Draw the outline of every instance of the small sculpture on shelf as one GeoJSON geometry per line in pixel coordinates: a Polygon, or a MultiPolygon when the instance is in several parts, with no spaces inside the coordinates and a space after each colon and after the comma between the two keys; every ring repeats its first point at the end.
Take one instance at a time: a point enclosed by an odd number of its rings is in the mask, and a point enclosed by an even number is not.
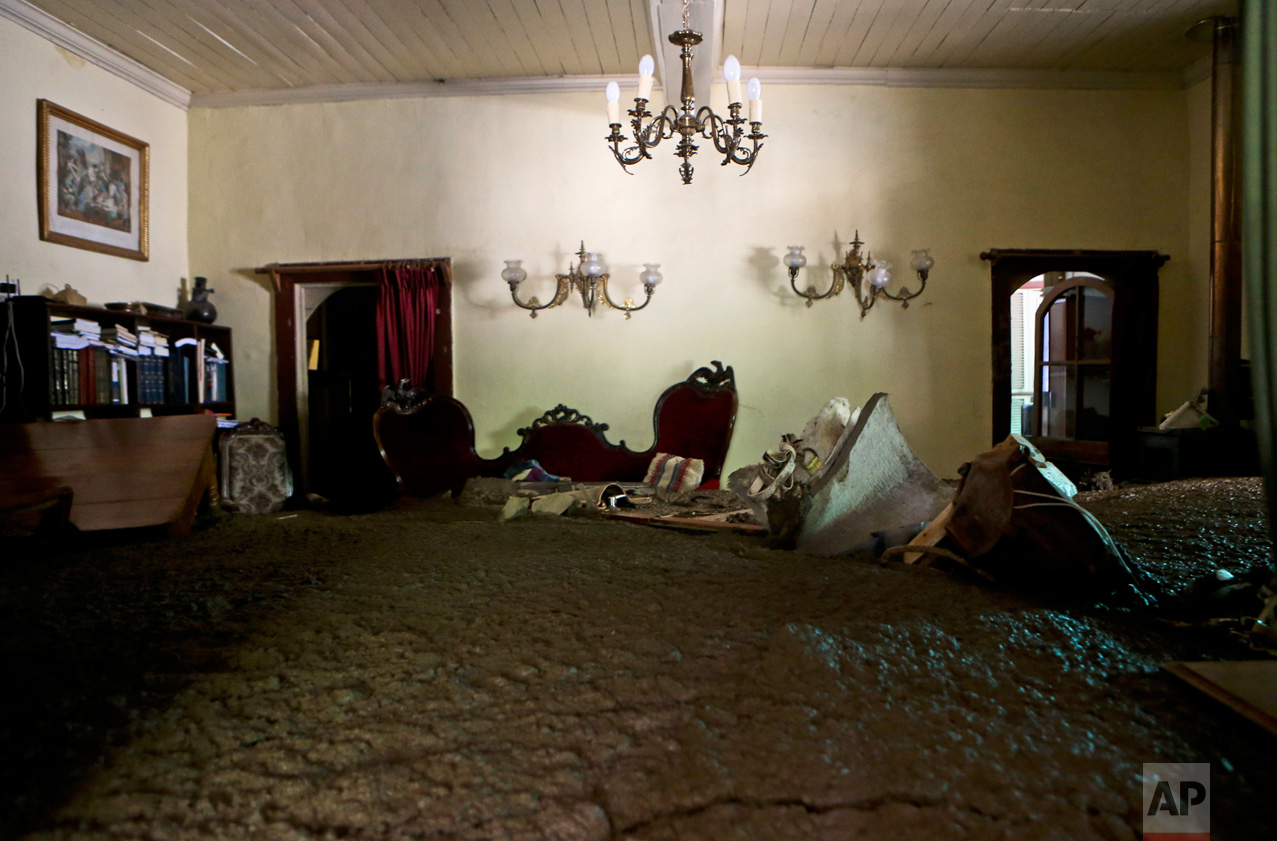
{"type": "Polygon", "coordinates": [[[217,315],[216,307],[209,299],[209,294],[216,290],[207,287],[207,278],[200,276],[194,278],[195,284],[192,291],[190,304],[186,307],[186,319],[193,321],[212,324],[216,319],[217,315]]]}
{"type": "Polygon", "coordinates": [[[64,289],[54,292],[46,292],[45,295],[51,300],[67,304],[79,306],[85,306],[88,300],[76,290],[68,284],[64,284],[64,289]]]}

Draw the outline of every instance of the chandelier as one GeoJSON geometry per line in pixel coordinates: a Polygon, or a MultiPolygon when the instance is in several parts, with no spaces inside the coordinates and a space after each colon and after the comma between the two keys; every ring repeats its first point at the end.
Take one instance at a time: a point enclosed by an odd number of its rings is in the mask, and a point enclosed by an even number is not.
{"type": "Polygon", "coordinates": [[[740,65],[735,56],[728,55],[722,69],[727,83],[729,103],[729,117],[724,120],[707,105],[696,110],[692,71],[693,47],[703,42],[703,35],[689,28],[689,0],[683,0],[682,28],[668,35],[669,42],[679,47],[682,65],[681,108],[669,103],[658,116],[646,110],[653,84],[654,61],[650,55],[644,55],[639,64],[639,85],[633,108],[629,112],[634,144],[622,149],[621,144],[630,140],[621,133],[619,85],[614,81],[607,84],[606,95],[611,134],[605,138],[618,162],[628,174],[628,167],[652,157],[649,150],[677,134],[681,137],[674,152],[682,160],[679,169],[684,184],[691,184],[693,171],[690,158],[699,150],[693,139],[698,135],[712,141],[716,150],[724,156],[722,165],[733,163],[746,166],[745,174],[752,168],[766,135],[761,132],[762,111],[761,84],[757,78],[750,79],[747,86],[750,134],[745,133],[741,102],[740,65]]]}
{"type": "Polygon", "coordinates": [[[535,295],[526,301],[520,300],[518,290],[528,273],[521,266],[522,260],[506,260],[506,267],[501,273],[501,278],[508,282],[513,301],[516,305],[529,311],[532,318],[537,316],[538,311],[562,305],[572,292],[579,292],[584,306],[591,318],[599,302],[614,310],[623,311],[627,320],[631,313],[642,309],[650,303],[656,287],[663,279],[658,263],[644,263],[645,269],[640,274],[646,296],[644,303],[636,306],[632,298],[626,298],[623,304],[617,304],[610,298],[607,287],[610,276],[599,252],[586,252],[583,241],[577,254],[580,264],[570,265],[568,273],[556,275],[557,286],[554,298],[542,305],[535,295]]]}
{"type": "Polygon", "coordinates": [[[921,282],[916,293],[903,286],[896,295],[886,290],[891,281],[890,262],[874,259],[869,252],[862,258],[860,250],[862,245],[857,230],[850,249],[845,254],[842,262],[831,266],[833,278],[830,288],[822,294],[817,293],[813,284],[805,290],[800,289],[797,283],[798,272],[808,263],[803,251],[805,246],[790,246],[782,261],[789,272],[791,286],[796,294],[806,299],[806,306],[811,307],[813,302],[836,296],[847,286],[853,289],[863,317],[880,296],[901,303],[902,308],[908,308],[909,301],[919,296],[924,291],[934,260],[928,249],[914,250],[909,264],[921,282]]]}

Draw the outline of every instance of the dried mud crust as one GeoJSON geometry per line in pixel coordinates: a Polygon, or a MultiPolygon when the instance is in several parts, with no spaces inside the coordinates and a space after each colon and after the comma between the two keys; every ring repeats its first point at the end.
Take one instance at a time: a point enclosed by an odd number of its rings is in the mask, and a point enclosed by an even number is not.
{"type": "MultiPolygon", "coordinates": [[[[840,839],[854,836],[916,838],[1138,838],[1140,764],[1160,761],[1213,762],[1212,827],[1217,838],[1264,838],[1277,775],[1263,731],[1182,687],[1158,668],[1166,660],[1247,656],[1229,642],[1123,610],[1043,604],[926,569],[780,553],[739,535],[693,536],[592,518],[538,517],[497,524],[494,509],[440,501],[403,502],[376,514],[344,517],[316,512],[219,518],[186,540],[100,538],[69,548],[15,544],[0,569],[0,626],[8,672],[0,716],[0,835],[40,838],[840,839]]],[[[1105,491],[1083,499],[1159,580],[1172,587],[1220,565],[1257,562],[1270,550],[1258,480],[1211,480],[1105,491]]]]}

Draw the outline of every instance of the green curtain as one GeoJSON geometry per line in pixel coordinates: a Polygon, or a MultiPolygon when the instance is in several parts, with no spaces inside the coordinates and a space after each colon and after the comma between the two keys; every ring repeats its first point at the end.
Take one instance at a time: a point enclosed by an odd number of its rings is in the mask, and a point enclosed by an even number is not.
{"type": "MultiPolygon", "coordinates": [[[[1277,412],[1277,281],[1277,173],[1273,172],[1277,162],[1277,4],[1269,0],[1243,0],[1241,24],[1243,87],[1242,241],[1244,290],[1250,337],[1250,351],[1255,407],[1255,424],[1266,487],[1270,530],[1277,530],[1277,481],[1274,477],[1274,457],[1277,446],[1277,429],[1273,428],[1277,412]]],[[[1272,560],[1277,562],[1277,549],[1272,560]]]]}

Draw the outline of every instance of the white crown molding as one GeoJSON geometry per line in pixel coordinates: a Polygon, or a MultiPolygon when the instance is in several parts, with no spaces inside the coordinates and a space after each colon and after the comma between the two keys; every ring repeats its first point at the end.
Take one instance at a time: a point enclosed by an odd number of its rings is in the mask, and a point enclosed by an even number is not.
{"type": "Polygon", "coordinates": [[[144,66],[43,11],[21,0],[0,0],[0,17],[8,19],[68,51],[173,105],[185,110],[190,106],[191,92],[144,66]]]}
{"type": "MultiPolygon", "coordinates": [[[[1182,90],[1188,85],[1188,72],[1132,72],[1007,70],[747,67],[750,75],[770,84],[954,88],[1024,89],[1151,90],[1182,90]]],[[[384,99],[576,92],[602,92],[608,80],[617,80],[623,89],[637,85],[636,74],[611,77],[589,76],[497,78],[414,83],[320,86],[193,94],[189,106],[210,108],[279,105],[384,99]]]]}
{"type": "Polygon", "coordinates": [[[837,68],[755,67],[749,73],[770,84],[835,85],[940,88],[1135,90],[1179,90],[1185,86],[1184,75],[1174,72],[1067,71],[1057,70],[964,69],[956,68],[837,68]]]}
{"type": "Polygon", "coordinates": [[[545,93],[603,92],[608,81],[616,80],[623,86],[637,86],[637,74],[610,77],[596,76],[527,77],[509,78],[465,79],[411,83],[329,85],[279,89],[269,89],[193,94],[190,106],[211,108],[341,102],[383,99],[502,95],[545,93]]]}

